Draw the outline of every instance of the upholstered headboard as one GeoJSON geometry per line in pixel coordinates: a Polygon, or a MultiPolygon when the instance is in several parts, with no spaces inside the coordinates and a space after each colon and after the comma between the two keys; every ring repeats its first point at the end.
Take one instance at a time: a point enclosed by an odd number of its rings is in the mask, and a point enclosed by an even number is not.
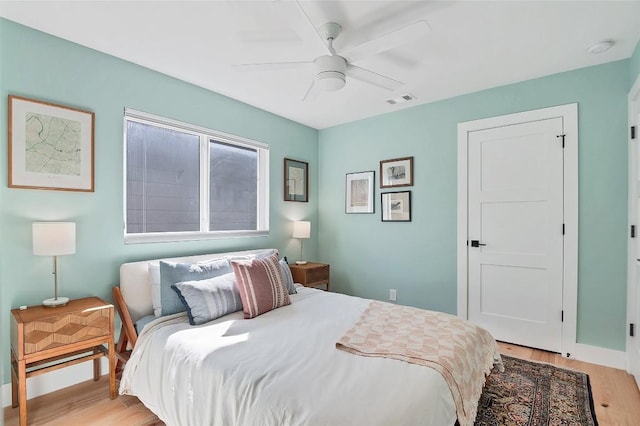
{"type": "Polygon", "coordinates": [[[193,263],[226,257],[255,255],[271,251],[274,249],[259,249],[236,252],[230,252],[190,256],[147,260],[127,263],[122,264],[120,268],[120,290],[127,306],[131,318],[134,323],[145,316],[153,314],[153,308],[151,295],[150,272],[150,264],[158,265],[161,260],[185,263],[193,263]]]}

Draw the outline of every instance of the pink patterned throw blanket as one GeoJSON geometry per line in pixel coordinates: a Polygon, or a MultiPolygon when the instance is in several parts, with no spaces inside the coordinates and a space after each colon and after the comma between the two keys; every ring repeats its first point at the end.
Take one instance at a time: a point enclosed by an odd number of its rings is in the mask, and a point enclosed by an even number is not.
{"type": "Polygon", "coordinates": [[[500,371],[504,370],[496,341],[487,331],[453,315],[376,301],[372,301],[359,319],[336,344],[336,348],[364,356],[391,358],[433,368],[443,376],[451,391],[455,403],[458,420],[461,426],[473,425],[477,410],[477,405],[486,378],[495,364],[500,371]]]}

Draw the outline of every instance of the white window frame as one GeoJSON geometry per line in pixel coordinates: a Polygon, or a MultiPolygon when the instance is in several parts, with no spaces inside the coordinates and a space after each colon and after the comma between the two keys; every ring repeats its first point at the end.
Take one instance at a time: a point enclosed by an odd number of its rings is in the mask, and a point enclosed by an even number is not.
{"type": "Polygon", "coordinates": [[[131,109],[125,107],[123,123],[123,161],[124,165],[123,174],[123,218],[124,240],[125,244],[182,241],[264,236],[269,235],[269,145],[264,143],[191,124],[178,121],[131,109]],[[176,232],[127,233],[127,125],[129,121],[146,124],[199,136],[200,144],[200,231],[176,232]],[[258,154],[257,187],[257,230],[213,231],[209,230],[209,184],[210,168],[209,145],[210,140],[218,141],[245,148],[255,149],[258,154]]]}

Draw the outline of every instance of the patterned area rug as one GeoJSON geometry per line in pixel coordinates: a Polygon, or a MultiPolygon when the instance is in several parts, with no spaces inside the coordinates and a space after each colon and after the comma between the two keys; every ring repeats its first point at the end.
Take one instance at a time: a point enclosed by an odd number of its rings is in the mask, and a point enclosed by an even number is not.
{"type": "Polygon", "coordinates": [[[489,376],[479,402],[478,412],[475,422],[475,426],[493,426],[498,425],[511,426],[556,425],[597,426],[589,378],[587,374],[540,363],[536,363],[502,355],[505,368],[504,373],[494,371],[489,376]]]}

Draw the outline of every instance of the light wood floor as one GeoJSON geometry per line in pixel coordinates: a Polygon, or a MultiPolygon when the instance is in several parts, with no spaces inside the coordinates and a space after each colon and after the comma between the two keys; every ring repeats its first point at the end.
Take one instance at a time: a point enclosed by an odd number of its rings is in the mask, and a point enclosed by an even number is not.
{"type": "MultiPolygon", "coordinates": [[[[89,381],[54,392],[28,401],[28,409],[29,423],[33,425],[114,425],[125,426],[134,425],[138,426],[161,425],[161,421],[141,404],[135,397],[121,396],[114,400],[110,400],[108,394],[108,380],[104,377],[98,382],[89,381]]],[[[597,418],[600,425],[631,426],[640,424],[640,393],[633,378],[624,371],[563,358],[559,355],[533,349],[500,343],[501,352],[508,355],[530,360],[544,362],[576,370],[584,371],[590,376],[597,418]]],[[[18,425],[18,409],[7,407],[4,412],[5,426],[18,425]]]]}

